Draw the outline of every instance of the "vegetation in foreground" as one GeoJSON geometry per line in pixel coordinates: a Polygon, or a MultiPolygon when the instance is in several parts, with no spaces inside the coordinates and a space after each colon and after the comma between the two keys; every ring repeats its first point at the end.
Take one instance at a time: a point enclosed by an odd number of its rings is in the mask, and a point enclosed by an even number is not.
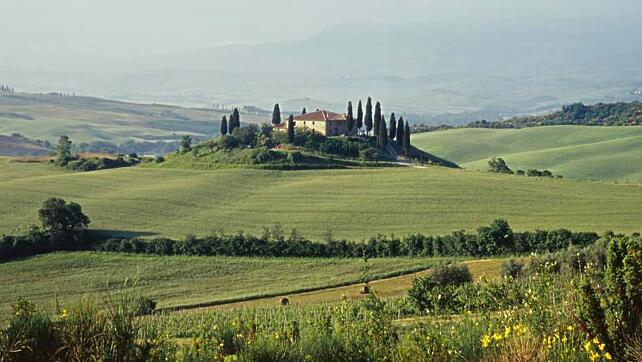
{"type": "Polygon", "coordinates": [[[474,170],[486,170],[488,161],[494,157],[501,157],[515,170],[549,170],[553,173],[562,175],[566,178],[581,180],[626,181],[634,182],[642,180],[642,159],[639,155],[639,151],[642,146],[642,127],[547,126],[521,129],[488,129],[472,128],[413,134],[413,144],[420,149],[430,149],[431,153],[455,162],[464,168],[474,170]]]}
{"type": "Polygon", "coordinates": [[[345,361],[497,360],[502,361],[580,361],[639,360],[642,352],[642,310],[642,296],[637,287],[642,276],[641,243],[640,239],[614,236],[589,258],[584,252],[534,259],[525,270],[516,263],[506,267],[506,277],[500,281],[472,284],[467,269],[455,266],[438,268],[428,277],[417,281],[407,298],[382,300],[374,296],[359,302],[346,301],[326,305],[301,307],[284,306],[250,310],[197,314],[163,314],[140,318],[140,309],[132,297],[112,298],[106,310],[99,309],[91,299],[60,307],[51,315],[22,300],[14,306],[14,314],[0,336],[0,356],[8,360],[88,360],[150,360],[167,359],[187,361],[345,361]]]}

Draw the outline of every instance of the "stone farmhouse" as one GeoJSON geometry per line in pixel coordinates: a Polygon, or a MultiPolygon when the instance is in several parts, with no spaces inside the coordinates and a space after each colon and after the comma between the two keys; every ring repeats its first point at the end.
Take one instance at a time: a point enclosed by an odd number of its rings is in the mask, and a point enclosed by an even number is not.
{"type": "MultiPolygon", "coordinates": [[[[327,136],[340,136],[348,134],[348,126],[347,115],[324,110],[319,110],[317,111],[299,115],[294,117],[295,128],[304,129],[327,136]]],[[[277,130],[287,131],[287,119],[276,127],[277,130]]],[[[348,135],[356,135],[356,129],[353,129],[348,135]]]]}

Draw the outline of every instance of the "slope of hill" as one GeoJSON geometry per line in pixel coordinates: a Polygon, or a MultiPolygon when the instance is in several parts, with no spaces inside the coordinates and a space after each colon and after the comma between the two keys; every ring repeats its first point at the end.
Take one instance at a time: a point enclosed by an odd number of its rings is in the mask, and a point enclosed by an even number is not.
{"type": "MultiPolygon", "coordinates": [[[[18,261],[0,264],[0,283],[4,288],[0,298],[0,321],[20,296],[52,308],[57,300],[64,305],[86,292],[103,292],[119,290],[127,279],[131,281],[137,280],[137,286],[141,293],[157,300],[160,308],[199,303],[230,300],[242,300],[254,297],[341,285],[358,282],[363,268],[362,259],[282,258],[215,257],[179,256],[162,257],[81,252],[44,255],[18,261]]],[[[369,261],[371,277],[397,275],[428,268],[444,259],[379,258],[369,261]]]]}
{"type": "Polygon", "coordinates": [[[417,134],[413,135],[413,142],[417,147],[427,149],[433,153],[458,163],[464,168],[482,170],[488,169],[487,161],[493,157],[502,157],[513,170],[522,169],[548,169],[567,178],[587,180],[626,181],[642,181],[642,127],[547,126],[521,129],[490,129],[472,128],[441,131],[417,134]]]}
{"type": "MultiPolygon", "coordinates": [[[[101,141],[120,143],[130,140],[137,141],[164,141],[178,138],[177,134],[190,134],[204,138],[218,133],[221,118],[228,113],[208,109],[197,109],[155,104],[136,104],[97,98],[53,94],[43,95],[36,94],[0,92],[0,134],[19,133],[31,138],[36,138],[55,142],[60,135],[68,135],[75,143],[101,141]]],[[[243,115],[242,121],[251,123],[263,121],[262,117],[243,115]]]]}
{"type": "Polygon", "coordinates": [[[38,142],[16,134],[10,136],[0,135],[0,156],[44,156],[48,155],[49,151],[48,145],[44,144],[44,142],[38,142]]]}
{"type": "Polygon", "coordinates": [[[608,230],[634,232],[640,229],[639,206],[642,201],[642,187],[638,185],[619,185],[511,176],[436,167],[299,171],[274,171],[239,169],[204,171],[177,169],[128,168],[82,173],[60,172],[45,164],[13,164],[4,159],[0,164],[0,233],[16,231],[18,227],[37,223],[37,210],[45,199],[56,196],[80,203],[92,220],[91,227],[111,236],[128,235],[163,235],[179,239],[188,234],[204,235],[216,231],[261,233],[264,227],[280,223],[286,231],[295,228],[305,236],[321,241],[329,230],[337,237],[359,240],[381,233],[403,235],[418,233],[442,234],[461,229],[473,230],[499,217],[505,217],[516,230],[563,227],[577,230],[602,232],[608,230]]]}

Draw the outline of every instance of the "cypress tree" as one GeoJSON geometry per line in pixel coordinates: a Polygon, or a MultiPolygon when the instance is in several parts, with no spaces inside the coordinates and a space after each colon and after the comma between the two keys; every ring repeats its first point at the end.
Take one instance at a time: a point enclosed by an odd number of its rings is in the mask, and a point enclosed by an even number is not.
{"type": "Polygon", "coordinates": [[[381,126],[382,115],[381,110],[381,106],[380,102],[377,102],[375,106],[374,121],[374,127],[373,131],[375,136],[378,136],[381,126]]]}
{"type": "Polygon", "coordinates": [[[403,147],[404,137],[404,122],[403,117],[400,117],[397,125],[396,132],[397,130],[396,137],[396,142],[399,147],[403,147]]]}
{"type": "Polygon", "coordinates": [[[352,131],[354,127],[354,123],[353,110],[352,103],[350,100],[348,104],[347,117],[347,128],[346,135],[349,135],[352,131]]]}
{"type": "Polygon", "coordinates": [[[392,113],[390,117],[389,124],[390,124],[389,131],[389,137],[392,141],[396,136],[396,118],[394,113],[392,113]]]}
{"type": "Polygon", "coordinates": [[[307,111],[305,107],[303,107],[301,114],[303,115],[307,114],[307,111]]]}
{"type": "Polygon", "coordinates": [[[363,126],[363,112],[362,103],[360,99],[358,103],[357,116],[356,125],[358,132],[363,126]]]}
{"type": "Polygon", "coordinates": [[[280,107],[278,103],[277,102],[274,106],[274,108],[272,118],[272,123],[274,126],[278,126],[281,122],[281,116],[280,107]]]}
{"type": "Polygon", "coordinates": [[[229,129],[229,133],[233,133],[231,132],[236,128],[240,128],[240,114],[238,110],[238,108],[234,108],[231,118],[230,123],[229,129]],[[233,123],[233,128],[232,126],[233,123]]]}
{"type": "Polygon", "coordinates": [[[384,118],[382,114],[381,118],[379,130],[378,141],[379,145],[383,148],[387,147],[388,137],[388,132],[386,126],[385,118],[384,118]]]}
{"type": "Polygon", "coordinates": [[[293,144],[294,142],[295,136],[295,132],[294,128],[295,124],[293,115],[290,115],[288,121],[287,136],[288,134],[288,143],[293,144]]]}
{"type": "Polygon", "coordinates": [[[222,135],[226,135],[228,131],[228,125],[226,116],[223,116],[222,119],[220,129],[220,134],[222,135]]]}
{"type": "Polygon", "coordinates": [[[411,146],[410,141],[410,131],[408,123],[405,124],[404,135],[404,139],[403,146],[406,156],[410,157],[410,150],[411,146]]]}
{"type": "Polygon", "coordinates": [[[370,97],[369,96],[366,105],[364,124],[365,125],[368,136],[373,127],[372,108],[372,101],[370,97]]]}

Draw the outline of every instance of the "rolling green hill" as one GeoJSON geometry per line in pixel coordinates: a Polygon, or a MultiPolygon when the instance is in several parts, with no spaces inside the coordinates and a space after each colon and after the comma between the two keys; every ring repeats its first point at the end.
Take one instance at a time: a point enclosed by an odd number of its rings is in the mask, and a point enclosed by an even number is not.
{"type": "MultiPolygon", "coordinates": [[[[188,133],[197,136],[206,137],[218,133],[221,117],[230,112],[221,112],[210,109],[198,109],[156,104],[136,104],[89,97],[0,92],[0,134],[20,133],[30,137],[55,142],[60,135],[69,135],[75,143],[103,141],[121,143],[128,140],[143,141],[165,140],[169,138],[176,138],[175,134],[188,133]]],[[[242,122],[258,123],[266,119],[243,114],[242,122]]]]}
{"type": "MultiPolygon", "coordinates": [[[[285,294],[306,289],[318,288],[358,282],[363,268],[363,262],[359,259],[202,257],[190,256],[176,256],[166,257],[75,252],[50,254],[7,263],[0,263],[0,284],[4,287],[0,297],[0,315],[5,315],[19,296],[52,307],[57,297],[62,304],[75,300],[84,293],[113,291],[123,287],[125,280],[136,281],[139,292],[158,300],[159,308],[198,303],[250,298],[264,295],[285,294]]],[[[380,277],[429,268],[442,259],[427,259],[389,258],[369,260],[370,273],[372,277],[380,277]]]]}
{"type": "Polygon", "coordinates": [[[275,171],[240,169],[205,171],[178,169],[129,168],[80,173],[58,171],[46,164],[16,164],[4,159],[0,163],[0,233],[7,233],[37,222],[37,210],[45,199],[56,195],[80,203],[92,220],[91,228],[101,230],[109,236],[126,235],[162,235],[179,238],[189,234],[204,235],[216,231],[261,233],[264,227],[280,222],[286,230],[295,228],[305,236],[320,240],[330,229],[335,236],[358,240],[382,233],[405,235],[411,233],[447,233],[461,229],[473,230],[499,217],[505,217],[516,230],[561,227],[584,231],[610,231],[632,232],[640,230],[639,206],[642,202],[642,185],[621,185],[523,177],[435,167],[425,168],[356,169],[311,171],[275,171]]]}
{"type": "Polygon", "coordinates": [[[621,181],[637,182],[642,180],[642,127],[547,126],[521,129],[496,129],[468,128],[415,134],[412,139],[415,146],[425,149],[438,156],[451,160],[468,169],[484,170],[488,168],[487,161],[493,157],[502,157],[513,170],[522,169],[548,169],[567,178],[586,180],[621,181]]]}

